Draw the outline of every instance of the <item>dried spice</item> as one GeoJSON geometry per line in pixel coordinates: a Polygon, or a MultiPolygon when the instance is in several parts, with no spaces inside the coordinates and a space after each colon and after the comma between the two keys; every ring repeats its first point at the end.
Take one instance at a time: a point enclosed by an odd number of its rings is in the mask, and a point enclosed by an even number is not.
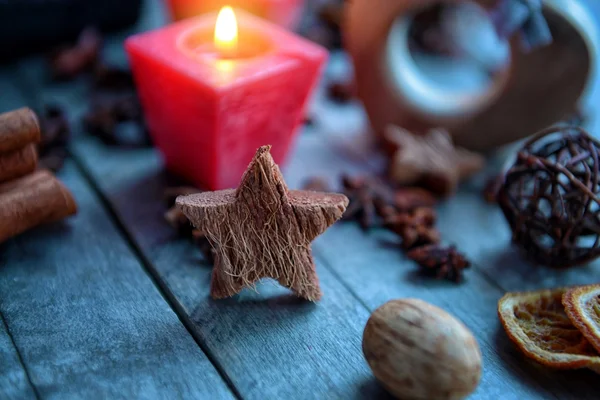
{"type": "Polygon", "coordinates": [[[52,53],[49,60],[51,72],[54,79],[62,79],[60,80],[72,79],[81,73],[90,70],[95,64],[99,58],[102,44],[102,38],[99,32],[93,28],[87,28],[81,32],[76,45],[60,49],[52,53]]]}
{"type": "Polygon", "coordinates": [[[349,199],[349,204],[342,220],[349,221],[354,220],[358,221],[362,229],[366,230],[374,226],[377,220],[377,205],[383,203],[388,203],[387,199],[392,198],[391,190],[381,182],[374,178],[344,176],[342,179],[343,192],[349,199]]]}
{"type": "Polygon", "coordinates": [[[36,114],[28,108],[23,108],[0,115],[0,183],[0,242],[23,232],[40,224],[59,220],[75,213],[76,209],[76,204],[70,193],[50,172],[41,170],[34,172],[37,166],[37,155],[36,144],[41,140],[40,124],[36,114]]]}
{"type": "Polygon", "coordinates": [[[28,108],[23,108],[0,114],[0,182],[6,181],[20,177],[35,171],[38,159],[36,145],[40,140],[41,136],[38,118],[32,110],[28,108]]]}
{"type": "Polygon", "coordinates": [[[573,324],[599,353],[600,351],[600,284],[596,284],[569,289],[563,294],[562,303],[565,308],[565,312],[573,324]]]}
{"type": "Polygon", "coordinates": [[[436,215],[435,210],[428,208],[418,208],[407,212],[397,213],[386,218],[384,223],[387,228],[399,235],[402,240],[402,246],[405,250],[409,250],[419,246],[437,244],[440,240],[440,234],[434,226],[436,219],[436,215]]]}
{"type": "Polygon", "coordinates": [[[211,283],[211,297],[222,298],[233,296],[246,287],[251,287],[261,278],[273,278],[282,285],[289,288],[298,296],[311,301],[318,301],[322,296],[309,243],[341,217],[348,203],[346,196],[338,194],[288,190],[278,167],[272,159],[269,146],[263,146],[258,151],[244,174],[239,189],[203,193],[177,198],[177,204],[198,230],[206,234],[216,251],[216,260],[211,283]]]}
{"type": "MultiPolygon", "coordinates": [[[[433,193],[425,189],[417,187],[402,187],[395,189],[387,183],[374,177],[353,177],[345,175],[341,180],[344,194],[349,198],[349,204],[342,219],[346,221],[357,221],[364,231],[376,226],[382,226],[394,233],[401,239],[401,248],[405,251],[432,276],[448,279],[457,282],[461,280],[463,269],[469,267],[469,262],[452,247],[446,248],[440,246],[440,234],[435,225],[437,217],[434,207],[437,203],[438,199],[433,193]]],[[[311,178],[303,186],[307,190],[328,191],[327,182],[322,178],[311,178]]]]}
{"type": "MultiPolygon", "coordinates": [[[[84,125],[89,132],[102,140],[106,145],[141,146],[150,146],[151,142],[144,120],[141,105],[138,98],[132,74],[130,70],[107,64],[100,59],[102,40],[98,32],[90,28],[83,31],[76,45],[54,53],[50,60],[50,66],[53,76],[58,79],[71,79],[83,72],[91,71],[91,82],[93,90],[88,111],[83,118],[84,125]]],[[[61,160],[65,156],[54,154],[44,162],[53,169],[60,168],[61,160]]],[[[57,148],[56,152],[65,153],[57,148]]]]}
{"type": "Polygon", "coordinates": [[[214,253],[211,245],[206,236],[196,229],[194,229],[191,223],[180,208],[175,205],[177,197],[200,193],[199,189],[192,187],[183,186],[179,187],[173,187],[165,189],[165,199],[169,209],[165,212],[164,217],[171,227],[173,227],[180,236],[192,239],[194,243],[200,250],[205,258],[210,264],[214,264],[214,253]]]}
{"type": "Polygon", "coordinates": [[[8,153],[4,153],[0,154],[0,182],[3,182],[23,176],[34,171],[37,164],[37,153],[35,144],[31,143],[18,150],[8,153]]]}
{"type": "Polygon", "coordinates": [[[39,165],[56,173],[61,169],[68,155],[67,148],[70,138],[70,126],[64,110],[60,107],[55,105],[48,105],[45,109],[44,114],[40,121],[41,129],[41,141],[38,146],[39,160],[39,165]]]}
{"type": "Polygon", "coordinates": [[[569,290],[561,287],[560,289],[544,290],[522,293],[508,293],[498,301],[498,314],[505,331],[516,346],[528,357],[546,366],[561,369],[572,369],[589,368],[600,374],[600,355],[577,328],[572,323],[565,311],[563,304],[564,294],[569,290]]]}
{"type": "Polygon", "coordinates": [[[420,266],[423,273],[430,276],[434,276],[438,279],[446,279],[451,281],[458,282],[462,280],[462,274],[463,270],[470,267],[469,261],[453,247],[445,247],[435,244],[415,248],[407,253],[407,256],[414,261],[420,266]]]}
{"type": "Polygon", "coordinates": [[[84,124],[89,133],[99,138],[107,145],[145,146],[149,146],[151,142],[146,129],[141,106],[137,94],[133,93],[117,94],[108,94],[104,93],[93,96],[89,110],[84,117],[84,124]],[[136,131],[131,137],[127,138],[120,134],[119,128],[127,123],[132,123],[136,131]]]}
{"type": "Polygon", "coordinates": [[[343,104],[348,102],[352,100],[356,97],[356,90],[353,82],[347,82],[338,81],[328,84],[327,91],[329,99],[337,103],[343,104]]]}
{"type": "Polygon", "coordinates": [[[426,207],[430,208],[435,206],[439,200],[430,191],[416,187],[404,187],[396,190],[394,194],[394,199],[393,204],[395,208],[401,211],[410,211],[419,208],[426,207]]]}
{"type": "Polygon", "coordinates": [[[389,126],[385,134],[386,138],[396,149],[390,161],[389,172],[389,177],[395,184],[413,186],[423,186],[439,196],[447,196],[454,193],[460,181],[472,175],[482,169],[486,160],[480,155],[454,146],[448,133],[442,129],[433,130],[422,136],[417,136],[401,128],[394,126],[389,126]]]}
{"type": "Polygon", "coordinates": [[[399,399],[464,399],[477,388],[482,372],[482,358],[480,349],[474,336],[461,322],[441,309],[418,299],[400,299],[388,302],[373,312],[364,330],[362,345],[364,355],[375,376],[387,390],[399,399]]]}
{"type": "Polygon", "coordinates": [[[600,257],[600,202],[599,143],[580,127],[554,127],[542,131],[530,138],[518,153],[514,165],[503,175],[503,182],[498,195],[498,202],[513,233],[513,242],[520,246],[532,259],[544,265],[560,268],[565,268],[586,263],[600,257]]]}
{"type": "Polygon", "coordinates": [[[33,173],[8,182],[0,183],[0,234],[0,243],[11,237],[15,236],[41,224],[58,221],[72,215],[77,212],[77,206],[74,199],[68,189],[63,185],[48,171],[40,170],[33,173]]]}
{"type": "Polygon", "coordinates": [[[23,108],[0,114],[0,153],[8,153],[17,150],[31,143],[37,143],[40,139],[40,128],[38,119],[35,113],[30,108],[23,108]]]}

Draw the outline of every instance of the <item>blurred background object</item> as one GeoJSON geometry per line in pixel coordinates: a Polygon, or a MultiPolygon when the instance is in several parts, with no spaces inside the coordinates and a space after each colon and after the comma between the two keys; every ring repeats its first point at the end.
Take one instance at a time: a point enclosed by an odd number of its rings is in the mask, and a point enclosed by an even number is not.
{"type": "Polygon", "coordinates": [[[578,0],[548,0],[542,3],[530,0],[498,1],[481,0],[457,4],[451,1],[401,1],[373,3],[367,0],[355,0],[348,4],[344,34],[345,45],[354,62],[358,96],[364,104],[374,131],[381,136],[388,125],[400,126],[420,134],[439,126],[448,129],[457,145],[476,151],[488,151],[523,138],[572,114],[581,102],[585,101],[594,82],[597,41],[597,26],[585,4],[578,0]],[[429,6],[439,7],[433,14],[429,6]]]}
{"type": "Polygon", "coordinates": [[[241,8],[263,18],[269,20],[289,29],[294,29],[300,20],[302,12],[304,0],[165,0],[170,10],[171,16],[174,20],[179,20],[211,12],[216,12],[225,6],[230,6],[236,8],[241,8]]]}
{"type": "Polygon", "coordinates": [[[135,23],[140,15],[142,0],[7,0],[0,3],[0,61],[5,61],[9,59],[47,49],[58,44],[74,40],[85,27],[93,26],[106,32],[122,29],[135,23]]]}

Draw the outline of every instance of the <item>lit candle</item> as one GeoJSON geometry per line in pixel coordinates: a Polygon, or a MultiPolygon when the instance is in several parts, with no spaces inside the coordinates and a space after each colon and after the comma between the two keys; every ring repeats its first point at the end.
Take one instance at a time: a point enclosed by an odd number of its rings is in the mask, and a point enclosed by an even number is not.
{"type": "Polygon", "coordinates": [[[237,51],[238,43],[238,32],[237,23],[234,11],[231,7],[227,6],[222,9],[217,18],[214,35],[214,43],[217,50],[223,57],[234,58],[237,51]]]}
{"type": "Polygon", "coordinates": [[[196,185],[210,190],[237,187],[243,172],[258,147],[269,143],[273,146],[271,152],[277,163],[283,162],[303,118],[305,106],[312,90],[316,84],[327,55],[324,49],[282,28],[241,11],[224,8],[219,15],[212,14],[186,20],[157,30],[136,35],[127,40],[126,44],[147,124],[156,146],[160,149],[168,169],[182,176],[196,185]]]}
{"type": "Polygon", "coordinates": [[[304,0],[166,0],[173,20],[179,20],[211,12],[215,12],[227,5],[243,9],[253,14],[269,20],[290,29],[294,28],[297,24],[301,15],[304,0]]]}

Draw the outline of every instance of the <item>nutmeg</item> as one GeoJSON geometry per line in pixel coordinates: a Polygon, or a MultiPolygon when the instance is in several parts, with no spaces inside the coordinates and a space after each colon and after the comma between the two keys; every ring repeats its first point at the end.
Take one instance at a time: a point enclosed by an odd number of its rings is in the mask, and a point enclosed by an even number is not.
{"type": "Polygon", "coordinates": [[[468,328],[455,318],[441,309],[418,299],[402,299],[388,302],[376,310],[368,321],[363,334],[363,350],[365,357],[375,376],[386,389],[396,397],[403,399],[462,399],[474,391],[480,380],[482,369],[481,353],[476,340],[468,328]]]}

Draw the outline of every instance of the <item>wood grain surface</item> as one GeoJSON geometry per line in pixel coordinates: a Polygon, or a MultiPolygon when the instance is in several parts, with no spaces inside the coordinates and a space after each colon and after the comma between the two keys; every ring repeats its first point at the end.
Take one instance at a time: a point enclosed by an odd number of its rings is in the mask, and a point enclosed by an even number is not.
{"type": "MultiPolygon", "coordinates": [[[[70,221],[39,228],[0,246],[0,398],[235,398],[254,399],[387,398],[387,394],[373,378],[360,351],[362,331],[371,311],[391,298],[416,297],[431,302],[458,317],[474,332],[482,349],[484,365],[482,381],[472,399],[597,399],[597,375],[584,371],[556,372],[526,360],[502,331],[496,313],[496,302],[505,292],[600,281],[600,263],[562,272],[530,265],[509,243],[510,233],[497,206],[485,204],[480,193],[487,175],[498,169],[501,159],[461,188],[458,194],[438,207],[441,236],[467,254],[475,264],[461,285],[423,279],[398,249],[394,236],[378,229],[364,234],[355,223],[339,223],[315,241],[314,252],[324,297],[317,305],[296,299],[289,291],[268,281],[231,299],[213,302],[208,295],[212,269],[192,243],[178,237],[164,220],[163,191],[169,181],[156,150],[107,147],[84,132],[78,122],[86,106],[87,90],[83,79],[66,84],[48,83],[43,59],[37,56],[0,69],[0,111],[52,102],[67,106],[77,139],[72,147],[73,159],[60,176],[74,192],[81,213],[70,221]]],[[[360,104],[334,105],[325,96],[327,81],[352,74],[346,56],[335,54],[310,109],[316,124],[303,131],[283,172],[290,188],[299,188],[306,178],[319,174],[335,184],[341,174],[380,173],[384,165],[381,155],[373,151],[360,104]]],[[[149,0],[139,29],[157,26],[165,19],[157,0],[149,0]]],[[[126,34],[109,38],[105,53],[111,62],[125,64],[121,41],[126,34]]],[[[600,98],[597,81],[591,103],[600,98]]],[[[596,132],[600,127],[598,117],[590,125],[596,132]]]]}
{"type": "MultiPolygon", "coordinates": [[[[13,399],[36,399],[35,389],[31,384],[27,375],[27,371],[21,361],[19,353],[9,332],[10,332],[1,310],[2,304],[0,300],[0,398],[13,399]]],[[[13,77],[14,66],[0,67],[0,110],[5,111],[17,108],[27,103],[23,95],[22,91],[15,83],[13,77]]],[[[0,245],[0,273],[8,261],[5,256],[2,245],[0,245]]],[[[10,291],[5,294],[10,295],[10,291]]]]}
{"type": "Polygon", "coordinates": [[[199,251],[188,241],[179,239],[163,219],[165,208],[162,199],[165,185],[161,166],[155,151],[131,151],[106,148],[93,139],[84,138],[78,141],[74,147],[76,158],[100,188],[147,260],[150,267],[181,305],[191,322],[197,338],[204,343],[244,398],[260,398],[267,393],[273,398],[296,397],[298,393],[306,393],[309,398],[347,398],[370,388],[362,386],[370,380],[370,374],[361,352],[361,334],[369,314],[366,310],[322,263],[317,254],[316,263],[324,298],[317,305],[296,298],[289,291],[270,282],[258,285],[258,293],[245,289],[241,295],[231,299],[216,301],[209,297],[212,268],[202,261],[199,251]],[[98,162],[109,157],[111,162],[98,162]]]}
{"type": "Polygon", "coordinates": [[[18,352],[7,329],[4,319],[0,314],[0,398],[9,400],[24,399],[35,399],[36,395],[29,381],[26,370],[20,360],[18,352]]]}
{"type": "MultiPolygon", "coordinates": [[[[61,177],[72,191],[80,206],[80,213],[69,221],[40,228],[0,245],[3,263],[0,269],[0,310],[40,397],[61,399],[74,398],[158,398],[168,396],[192,398],[233,398],[227,386],[148,277],[99,202],[72,164],[68,164],[61,177]]],[[[20,376],[18,372],[7,373],[3,368],[0,381],[20,376]]]]}

